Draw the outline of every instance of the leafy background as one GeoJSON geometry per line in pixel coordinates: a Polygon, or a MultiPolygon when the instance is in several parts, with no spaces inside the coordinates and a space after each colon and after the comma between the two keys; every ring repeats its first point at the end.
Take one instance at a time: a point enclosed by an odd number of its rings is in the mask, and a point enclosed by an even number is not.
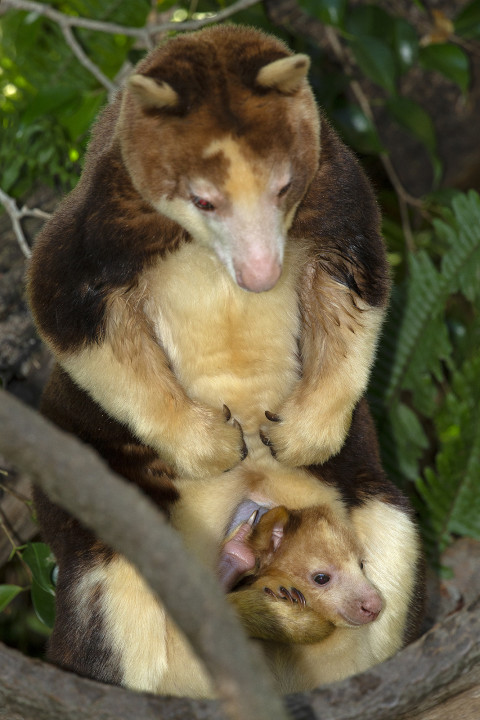
{"type": "MultiPolygon", "coordinates": [[[[413,24],[382,6],[335,0],[297,0],[302,10],[324,26],[337,55],[336,63],[327,60],[320,47],[306,37],[273,27],[260,3],[231,17],[230,21],[248,23],[283,36],[294,50],[308,52],[313,60],[311,82],[319,102],[346,142],[355,149],[377,181],[384,217],[384,229],[394,281],[392,301],[368,395],[377,423],[384,465],[390,477],[411,496],[419,516],[429,558],[434,564],[441,551],[458,535],[480,539],[480,199],[474,191],[464,193],[442,186],[443,168],[432,118],[419,102],[404,92],[402,80],[410,72],[439,74],[456,85],[466,99],[471,81],[468,49],[480,41],[480,0],[464,3],[452,19],[437,11],[429,33],[423,36],[413,24]],[[412,198],[391,173],[391,152],[378,131],[377,120],[382,113],[391,125],[400,127],[420,144],[430,164],[430,189],[420,198],[412,198]]],[[[91,124],[109,96],[106,87],[74,57],[58,24],[35,12],[12,9],[0,16],[0,188],[14,198],[22,198],[35,187],[47,185],[62,193],[72,188],[77,180],[91,124]]],[[[54,561],[48,548],[37,542],[20,547],[13,546],[7,579],[0,587],[0,610],[6,610],[0,627],[8,641],[22,645],[15,602],[28,590],[40,621],[22,609],[20,624],[38,632],[53,622],[54,561]]],[[[208,1],[188,2],[133,0],[58,0],[51,5],[66,14],[142,28],[153,11],[162,20],[202,19],[233,3],[208,1]]],[[[83,50],[111,83],[117,83],[145,51],[133,37],[75,28],[74,35],[83,50]]],[[[412,3],[421,15],[428,11],[419,0],[412,3]]]]}

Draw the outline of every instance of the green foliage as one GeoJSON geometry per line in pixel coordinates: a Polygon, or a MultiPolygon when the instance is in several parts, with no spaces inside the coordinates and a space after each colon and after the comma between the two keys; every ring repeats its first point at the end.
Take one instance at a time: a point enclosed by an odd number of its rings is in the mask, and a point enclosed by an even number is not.
{"type": "Polygon", "coordinates": [[[433,44],[421,49],[419,58],[421,66],[425,69],[437,71],[441,73],[446,77],[459,85],[464,93],[468,90],[470,79],[469,64],[467,56],[462,49],[455,45],[444,43],[439,44],[433,44]]]}
{"type": "Polygon", "coordinates": [[[28,568],[29,584],[25,587],[7,584],[0,585],[0,612],[5,610],[20,593],[30,591],[34,610],[40,622],[47,628],[53,628],[55,613],[55,586],[53,580],[53,574],[55,566],[55,560],[49,547],[45,543],[36,542],[20,547],[14,547],[11,554],[18,554],[21,558],[24,568],[28,568]]]}
{"type": "Polygon", "coordinates": [[[0,586],[0,612],[4,610],[14,599],[20,593],[24,590],[21,586],[5,584],[0,586]]]}
{"type": "MultiPolygon", "coordinates": [[[[81,65],[73,54],[57,24],[33,13],[10,11],[0,18],[0,166],[6,169],[1,178],[2,190],[18,197],[36,182],[54,185],[66,190],[75,184],[79,171],[78,161],[84,152],[89,129],[100,108],[107,100],[106,91],[89,71],[81,65]]],[[[99,20],[106,20],[129,26],[143,26],[150,7],[148,0],[120,3],[116,0],[68,0],[61,4],[61,12],[99,20]]],[[[79,29],[72,31],[84,51],[108,78],[113,79],[128,57],[133,44],[133,38],[79,29]]]]}
{"type": "Polygon", "coordinates": [[[23,560],[29,567],[32,575],[31,592],[34,609],[39,619],[48,627],[52,628],[55,615],[55,588],[53,583],[52,576],[55,566],[55,559],[49,547],[43,543],[29,543],[23,553],[23,560]]]}
{"type": "Polygon", "coordinates": [[[384,465],[389,475],[406,488],[409,482],[414,484],[420,497],[419,506],[431,547],[443,547],[453,533],[468,534],[480,538],[480,516],[478,504],[480,485],[480,433],[479,412],[480,388],[479,322],[480,292],[480,197],[472,191],[467,195],[457,194],[442,218],[434,221],[430,233],[430,254],[423,250],[408,256],[408,272],[403,282],[395,288],[370,388],[371,401],[378,423],[384,465]],[[439,254],[435,246],[446,249],[439,254]]]}
{"type": "Polygon", "coordinates": [[[480,354],[468,358],[459,369],[454,371],[450,383],[450,387],[438,412],[435,417],[435,427],[440,444],[435,463],[435,468],[427,467],[424,471],[423,477],[418,478],[416,485],[423,502],[421,508],[425,526],[430,538],[442,549],[449,544],[454,534],[471,536],[480,541],[480,355],[480,354]]]}
{"type": "Polygon", "coordinates": [[[455,20],[454,26],[455,28],[455,33],[461,37],[468,39],[480,39],[480,0],[473,0],[461,10],[455,20]]]}
{"type": "MultiPolygon", "coordinates": [[[[428,115],[419,104],[401,93],[401,79],[412,67],[440,73],[460,87],[463,93],[467,91],[470,81],[470,70],[467,55],[454,41],[429,44],[424,48],[416,30],[406,19],[398,17],[373,3],[352,6],[343,0],[301,0],[299,4],[309,13],[326,24],[335,27],[346,43],[355,61],[354,74],[358,72],[367,78],[378,87],[378,93],[372,104],[384,108],[392,120],[413,135],[426,149],[432,165],[434,188],[440,182],[442,169],[437,150],[437,142],[434,126],[428,115]]],[[[320,83],[319,100],[328,110],[345,140],[358,151],[365,154],[377,154],[385,151],[375,129],[360,106],[353,106],[343,98],[344,87],[335,76],[344,74],[344,69],[330,68],[328,81],[331,86],[337,86],[338,92],[332,97],[324,97],[320,83]]],[[[479,0],[475,1],[460,13],[455,23],[455,31],[468,37],[476,36],[471,26],[480,27],[479,0]]],[[[425,12],[421,3],[416,4],[425,12]]]]}

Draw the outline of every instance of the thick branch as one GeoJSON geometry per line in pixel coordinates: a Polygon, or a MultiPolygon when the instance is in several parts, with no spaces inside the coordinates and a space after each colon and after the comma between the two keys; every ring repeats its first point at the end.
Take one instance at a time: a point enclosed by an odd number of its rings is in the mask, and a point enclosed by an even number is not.
{"type": "Polygon", "coordinates": [[[229,715],[244,720],[252,718],[269,720],[273,717],[284,720],[286,716],[280,700],[272,691],[271,683],[258,649],[249,645],[232,611],[227,606],[218,584],[185,551],[179,537],[166,522],[153,504],[135,487],[110,473],[103,462],[92,450],[59,430],[3,390],[0,394],[0,450],[7,460],[30,475],[54,501],[76,516],[105,542],[116,549],[138,568],[149,584],[162,600],[170,614],[188,637],[194,649],[203,659],[212,676],[229,715]]]}
{"type": "MultiPolygon", "coordinates": [[[[286,700],[293,720],[421,720],[450,717],[465,720],[478,720],[478,689],[480,682],[480,609],[476,607],[450,616],[415,643],[387,662],[355,677],[319,689],[313,692],[289,696],[286,700]]],[[[195,701],[184,698],[167,698],[135,693],[82,678],[29,658],[0,644],[0,717],[30,720],[159,720],[226,720],[217,702],[211,701],[195,701]]]]}

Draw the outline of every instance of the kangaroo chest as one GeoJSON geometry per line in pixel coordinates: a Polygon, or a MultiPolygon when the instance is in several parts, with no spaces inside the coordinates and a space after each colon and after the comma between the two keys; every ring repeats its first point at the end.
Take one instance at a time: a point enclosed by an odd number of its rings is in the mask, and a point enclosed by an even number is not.
{"type": "Polygon", "coordinates": [[[215,407],[226,404],[248,431],[256,429],[264,417],[264,410],[275,411],[289,393],[298,377],[298,339],[300,323],[297,292],[298,266],[287,257],[281,279],[271,291],[257,294],[244,291],[235,284],[213,252],[192,242],[161,260],[147,274],[148,298],[144,308],[153,325],[157,340],[161,344],[178,379],[191,398],[215,407]]]}

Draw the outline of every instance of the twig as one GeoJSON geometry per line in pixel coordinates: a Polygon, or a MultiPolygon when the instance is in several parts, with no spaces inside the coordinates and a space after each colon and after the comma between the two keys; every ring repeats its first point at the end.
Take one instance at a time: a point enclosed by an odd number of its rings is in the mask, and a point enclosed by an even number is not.
{"type": "Polygon", "coordinates": [[[60,26],[65,39],[68,45],[81,64],[98,80],[100,84],[104,86],[108,93],[110,101],[119,87],[110,81],[110,80],[92,60],[88,57],[79,43],[76,39],[70,25],[61,21],[60,26]]]}
{"type": "MultiPolygon", "coordinates": [[[[33,504],[32,499],[23,494],[19,492],[13,488],[0,482],[0,490],[11,495],[13,497],[23,503],[30,509],[33,504]]],[[[3,475],[3,471],[1,471],[3,475]]]]}
{"type": "Polygon", "coordinates": [[[0,11],[2,14],[9,8],[38,14],[51,20],[57,23],[61,26],[65,26],[81,28],[113,34],[120,34],[139,39],[144,39],[146,32],[145,28],[137,28],[129,27],[113,23],[71,16],[56,10],[48,5],[30,0],[2,0],[2,7],[0,11]]]}
{"type": "MultiPolygon", "coordinates": [[[[29,567],[23,558],[21,553],[19,552],[19,548],[16,543],[7,526],[4,519],[3,513],[0,510],[0,526],[7,538],[10,543],[15,554],[24,568],[27,572],[31,579],[31,571],[29,567]]],[[[10,553],[9,560],[13,557],[10,553]]]]}
{"type": "Polygon", "coordinates": [[[209,24],[220,22],[228,18],[237,13],[247,9],[255,4],[259,4],[260,0],[237,0],[237,2],[213,15],[204,18],[184,21],[185,22],[169,22],[151,26],[148,29],[149,34],[155,35],[161,32],[172,31],[185,31],[198,29],[209,24]]]}
{"type": "Polygon", "coordinates": [[[119,86],[110,80],[94,62],[87,55],[73,33],[73,27],[113,34],[120,34],[135,38],[140,41],[146,49],[150,50],[153,46],[154,36],[162,32],[193,30],[215,22],[219,22],[259,2],[259,0],[239,0],[231,6],[213,15],[199,19],[182,22],[169,22],[138,28],[125,26],[113,23],[72,16],[61,12],[47,5],[30,0],[2,0],[1,15],[8,9],[13,9],[35,13],[51,20],[58,24],[68,45],[78,60],[96,79],[107,91],[111,100],[119,86]]]}
{"type": "Polygon", "coordinates": [[[24,206],[19,210],[15,200],[2,190],[0,188],[0,200],[10,218],[14,232],[16,236],[19,245],[25,257],[29,258],[31,254],[30,248],[20,222],[24,217],[32,217],[45,220],[49,218],[50,214],[43,211],[37,208],[31,209],[24,206]]]}
{"type": "Polygon", "coordinates": [[[237,13],[259,3],[260,0],[237,0],[237,2],[213,15],[204,18],[182,22],[167,22],[139,28],[125,26],[113,23],[71,16],[56,10],[50,6],[39,3],[32,0],[2,0],[2,12],[9,8],[31,12],[47,17],[62,26],[76,27],[113,34],[121,34],[138,39],[148,45],[148,38],[161,32],[172,31],[180,31],[197,29],[208,24],[220,22],[237,13]]]}

